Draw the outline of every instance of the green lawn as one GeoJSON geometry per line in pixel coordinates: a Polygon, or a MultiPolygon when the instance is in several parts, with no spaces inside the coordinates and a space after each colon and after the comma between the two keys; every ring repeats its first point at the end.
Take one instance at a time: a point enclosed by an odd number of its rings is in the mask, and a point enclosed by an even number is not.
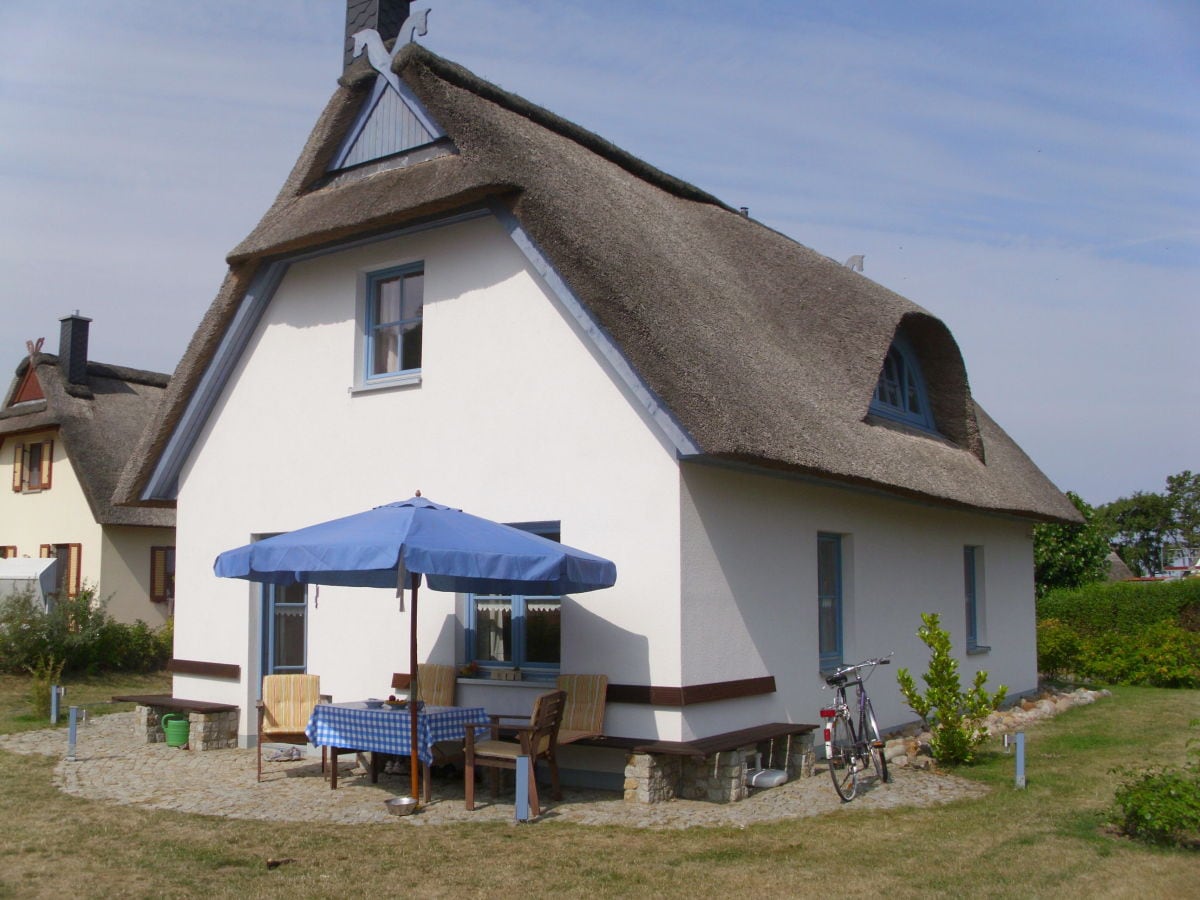
{"type": "MultiPolygon", "coordinates": [[[[0,897],[98,896],[151,897],[229,896],[248,897],[481,897],[509,893],[597,897],[794,896],[826,890],[839,896],[1138,897],[1195,896],[1200,880],[1200,852],[1148,848],[1108,833],[1102,825],[1118,777],[1110,770],[1125,763],[1181,763],[1188,720],[1200,716],[1200,692],[1121,688],[1110,698],[1027,731],[1027,790],[1013,789],[1013,758],[994,747],[966,775],[993,786],[988,797],[935,808],[870,812],[851,803],[836,814],[740,829],[691,829],[677,833],[574,826],[551,822],[418,827],[273,824],[150,811],[83,800],[58,792],[51,784],[54,760],[0,752],[0,811],[6,825],[0,847],[0,897]],[[295,860],[268,871],[267,858],[295,860]]],[[[118,693],[162,690],[163,683],[144,680],[68,685],[71,702],[118,693]]],[[[0,732],[32,727],[19,720],[23,679],[0,679],[0,732]]]]}

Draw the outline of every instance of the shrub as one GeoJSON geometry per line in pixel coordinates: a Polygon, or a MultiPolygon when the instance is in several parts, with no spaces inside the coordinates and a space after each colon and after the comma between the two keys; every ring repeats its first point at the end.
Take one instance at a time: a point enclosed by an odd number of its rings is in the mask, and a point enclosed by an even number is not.
{"type": "MultiPolygon", "coordinates": [[[[1123,783],[1115,793],[1114,821],[1125,834],[1151,843],[1200,848],[1200,741],[1193,738],[1188,741],[1190,762],[1181,768],[1157,768],[1139,772],[1128,769],[1118,770],[1131,778],[1123,783]]],[[[1192,720],[1192,728],[1200,724],[1200,720],[1192,720]]]]}
{"type": "Polygon", "coordinates": [[[95,673],[103,671],[153,671],[161,669],[170,658],[172,647],[172,631],[168,625],[156,631],[141,621],[130,625],[113,621],[106,611],[106,602],[96,600],[94,590],[86,588],[76,597],[61,601],[48,613],[34,600],[32,592],[11,596],[0,601],[0,671],[21,674],[34,668],[47,659],[60,660],[66,672],[74,673],[95,673]]]}
{"type": "Polygon", "coordinates": [[[1081,635],[1108,633],[1139,634],[1149,623],[1168,621],[1181,626],[1200,612],[1200,578],[1144,583],[1138,582],[1093,583],[1078,588],[1054,590],[1037,600],[1038,619],[1054,618],[1071,626],[1081,635]]]}
{"type": "Polygon", "coordinates": [[[1082,648],[1082,642],[1073,628],[1060,620],[1051,618],[1037,622],[1037,656],[1039,672],[1050,677],[1062,677],[1075,673],[1079,667],[1082,648]]]}
{"type": "Polygon", "coordinates": [[[1038,668],[1045,675],[1059,676],[1071,673],[1077,678],[1108,683],[1172,687],[1200,687],[1200,632],[1191,626],[1200,612],[1200,578],[1174,582],[1091,585],[1070,591],[1056,591],[1038,601],[1038,668]]]}
{"type": "Polygon", "coordinates": [[[32,677],[30,688],[30,701],[36,715],[41,718],[48,718],[51,710],[51,702],[50,691],[52,686],[60,684],[64,663],[60,660],[56,661],[52,656],[39,659],[34,665],[27,667],[27,671],[32,677]]]}
{"type": "Polygon", "coordinates": [[[931,751],[935,759],[946,764],[971,763],[974,759],[975,751],[987,736],[987,729],[982,723],[984,718],[1002,703],[1007,693],[1006,686],[1000,686],[994,695],[989,695],[984,686],[987,679],[986,671],[978,670],[971,689],[964,694],[961,689],[957,661],[952,657],[949,633],[940,628],[940,617],[936,614],[922,613],[922,626],[916,634],[931,650],[929,669],[923,677],[928,689],[923,695],[918,692],[907,668],[900,668],[897,673],[900,690],[906,702],[931,730],[931,751]]]}

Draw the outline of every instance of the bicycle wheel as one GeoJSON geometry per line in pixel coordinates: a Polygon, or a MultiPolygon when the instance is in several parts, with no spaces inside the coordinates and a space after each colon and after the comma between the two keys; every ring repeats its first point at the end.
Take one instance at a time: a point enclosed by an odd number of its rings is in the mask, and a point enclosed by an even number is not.
{"type": "Polygon", "coordinates": [[[869,698],[865,705],[866,718],[864,739],[868,744],[873,765],[881,783],[886,783],[890,781],[883,742],[869,698]]]}
{"type": "Polygon", "coordinates": [[[849,802],[855,797],[857,790],[859,761],[856,755],[855,739],[850,721],[846,716],[839,716],[831,722],[831,750],[830,757],[827,761],[831,777],[836,791],[843,802],[849,802]]]}

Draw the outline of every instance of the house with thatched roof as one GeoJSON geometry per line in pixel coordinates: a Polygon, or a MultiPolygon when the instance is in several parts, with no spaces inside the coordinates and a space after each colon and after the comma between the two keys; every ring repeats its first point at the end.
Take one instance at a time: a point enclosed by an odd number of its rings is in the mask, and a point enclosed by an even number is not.
{"type": "MultiPolygon", "coordinates": [[[[54,573],[41,572],[51,594],[72,597],[88,586],[108,601],[107,612],[119,621],[162,625],[170,614],[173,596],[174,524],[173,503],[157,508],[117,506],[112,495],[124,467],[161,401],[170,378],[164,374],[100,363],[88,360],[89,319],[76,313],[61,319],[60,354],[40,353],[40,342],[30,344],[0,405],[0,466],[6,467],[11,490],[0,493],[0,579],[7,560],[54,558],[54,573]]],[[[13,571],[27,569],[28,562],[14,562],[13,571]]]]}
{"type": "MultiPolygon", "coordinates": [[[[897,662],[923,670],[927,653],[916,637],[921,612],[941,612],[968,678],[981,666],[1017,693],[1037,686],[1031,528],[1040,521],[1079,521],[1074,507],[972,398],[965,362],[948,327],[929,311],[571,123],[402,37],[379,69],[352,53],[355,8],[380,4],[350,2],[346,69],[276,201],[228,259],[229,273],[189,346],[120,489],[123,503],[180,504],[176,656],[188,661],[175,693],[240,706],[242,740],[253,741],[252,709],[263,673],[309,670],[337,700],[386,695],[391,673],[407,670],[406,615],[387,591],[329,588],[285,591],[214,578],[213,558],[252,539],[353,513],[414,494],[548,534],[617,562],[618,584],[605,592],[550,598],[423,594],[420,660],[517,671],[517,680],[460,679],[458,702],[518,713],[555,672],[605,673],[609,680],[605,733],[614,738],[684,743],[776,724],[816,722],[823,668],[895,650],[897,662]]],[[[875,692],[878,713],[889,725],[913,718],[884,683],[875,692]]],[[[596,752],[577,766],[618,776],[624,763],[596,752]]]]}

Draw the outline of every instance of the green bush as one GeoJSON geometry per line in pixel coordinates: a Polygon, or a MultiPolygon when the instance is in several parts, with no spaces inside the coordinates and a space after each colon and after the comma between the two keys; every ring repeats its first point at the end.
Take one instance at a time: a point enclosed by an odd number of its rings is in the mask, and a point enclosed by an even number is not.
{"type": "Polygon", "coordinates": [[[130,625],[112,620],[106,611],[106,603],[96,599],[94,590],[85,587],[77,597],[58,602],[50,612],[45,611],[29,591],[0,600],[0,671],[21,675],[48,660],[60,661],[67,672],[76,674],[109,671],[157,671],[164,667],[172,653],[172,632],[169,625],[157,630],[140,621],[130,625]]]}
{"type": "Polygon", "coordinates": [[[1149,623],[1168,621],[1181,626],[1193,621],[1200,611],[1200,578],[1158,582],[1110,582],[1089,584],[1076,588],[1051,591],[1036,602],[1038,619],[1056,619],[1071,626],[1081,635],[1115,632],[1123,634],[1139,634],[1149,623]]]}
{"type": "Polygon", "coordinates": [[[1054,591],[1038,601],[1038,662],[1041,673],[1055,678],[1067,675],[1106,683],[1189,688],[1200,687],[1200,630],[1195,629],[1200,617],[1200,579],[1167,582],[1089,585],[1071,590],[1054,591]]]}
{"type": "MultiPolygon", "coordinates": [[[[1157,844],[1200,848],[1200,742],[1193,738],[1188,741],[1190,762],[1181,768],[1157,768],[1139,772],[1128,769],[1119,770],[1131,778],[1123,783],[1115,793],[1114,821],[1123,832],[1138,839],[1157,844]]],[[[1192,728],[1200,724],[1200,720],[1192,720],[1192,728]]]]}
{"type": "Polygon", "coordinates": [[[1057,619],[1049,618],[1037,622],[1037,649],[1038,671],[1047,676],[1059,678],[1075,674],[1079,668],[1083,645],[1079,636],[1071,626],[1057,619]]]}
{"type": "Polygon", "coordinates": [[[971,763],[974,759],[975,751],[986,738],[988,731],[981,721],[1004,701],[1007,689],[1003,685],[991,696],[984,688],[987,678],[986,671],[978,670],[971,689],[965,693],[961,690],[957,661],[952,656],[949,633],[940,628],[940,617],[936,614],[922,613],[922,626],[916,634],[931,650],[929,669],[923,677],[928,689],[923,695],[919,692],[907,668],[901,667],[897,672],[899,687],[906,702],[931,730],[930,749],[935,759],[946,764],[971,763]]]}
{"type": "Polygon", "coordinates": [[[31,705],[36,715],[40,718],[48,718],[51,710],[51,687],[60,684],[63,667],[63,661],[57,661],[52,658],[39,659],[34,665],[26,667],[31,676],[30,695],[31,705]]]}

